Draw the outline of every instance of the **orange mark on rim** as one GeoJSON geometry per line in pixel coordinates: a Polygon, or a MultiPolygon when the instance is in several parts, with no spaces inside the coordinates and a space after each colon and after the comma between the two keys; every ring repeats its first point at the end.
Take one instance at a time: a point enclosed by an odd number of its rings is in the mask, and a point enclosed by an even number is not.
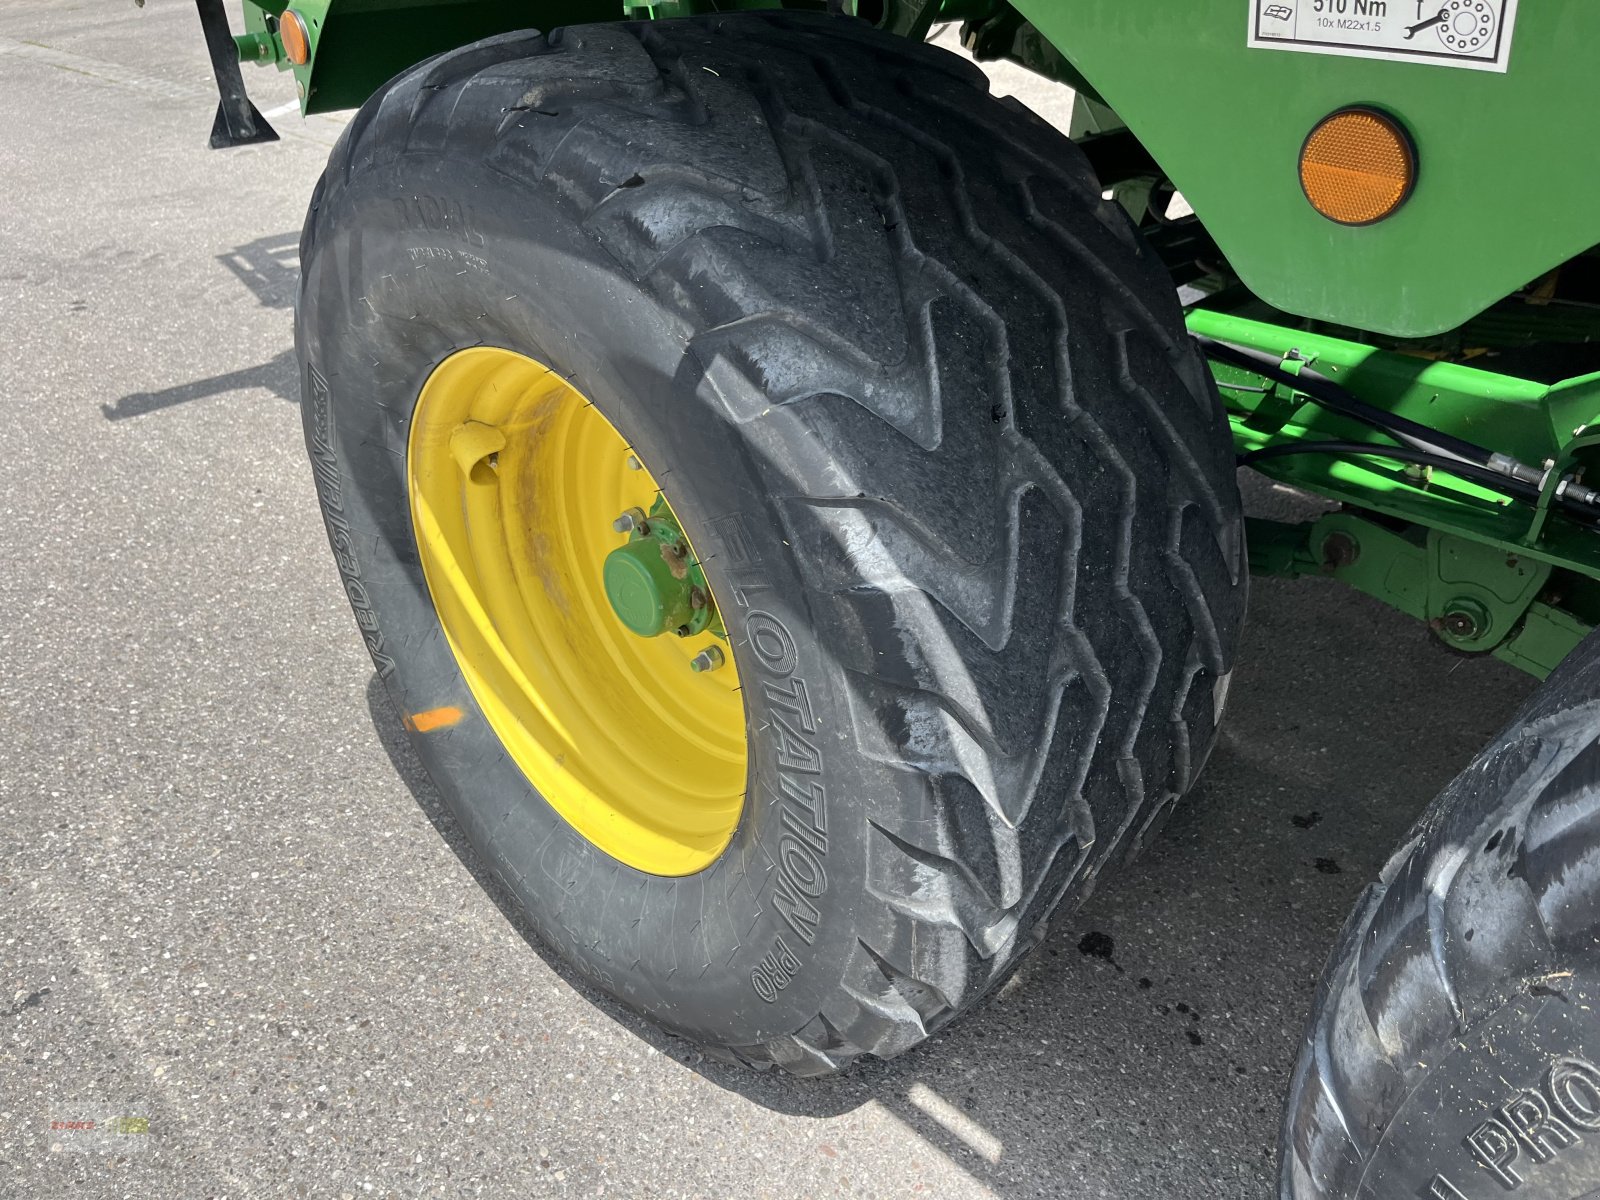
{"type": "Polygon", "coordinates": [[[411,730],[425,733],[441,728],[452,726],[461,721],[464,715],[463,710],[455,706],[444,706],[409,715],[404,718],[404,725],[411,730]]]}

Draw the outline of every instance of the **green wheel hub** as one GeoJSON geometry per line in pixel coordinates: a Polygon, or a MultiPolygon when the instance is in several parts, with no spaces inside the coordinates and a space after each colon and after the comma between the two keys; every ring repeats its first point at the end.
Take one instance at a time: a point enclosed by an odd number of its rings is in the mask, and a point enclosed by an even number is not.
{"type": "Polygon", "coordinates": [[[634,508],[617,519],[614,528],[629,535],[627,542],[608,553],[603,565],[602,578],[606,598],[619,621],[634,634],[648,638],[671,632],[685,638],[708,630],[725,637],[700,565],[669,507],[659,496],[648,515],[634,508]]]}

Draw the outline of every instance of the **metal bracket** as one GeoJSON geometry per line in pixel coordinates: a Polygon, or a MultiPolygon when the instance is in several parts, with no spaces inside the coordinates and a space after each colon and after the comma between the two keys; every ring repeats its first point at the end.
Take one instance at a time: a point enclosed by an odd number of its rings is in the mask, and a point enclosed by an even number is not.
{"type": "Polygon", "coordinates": [[[1252,572],[1288,578],[1319,575],[1338,580],[1425,622],[1442,644],[1465,654],[1488,653],[1542,679],[1591,629],[1582,619],[1541,599],[1552,576],[1551,564],[1437,530],[1388,528],[1348,512],[1336,512],[1302,525],[1250,519],[1248,537],[1252,572]]]}
{"type": "Polygon", "coordinates": [[[1547,406],[1561,451],[1550,459],[1533,520],[1524,540],[1527,545],[1536,545],[1542,536],[1560,491],[1575,473],[1581,479],[1585,453],[1600,447],[1600,426],[1594,422],[1597,403],[1595,377],[1583,377],[1553,388],[1547,406]],[[1571,427],[1570,435],[1562,425],[1570,425],[1575,412],[1583,412],[1582,422],[1571,427]]]}
{"type": "Polygon", "coordinates": [[[279,140],[279,136],[247,96],[238,60],[239,50],[229,26],[223,0],[196,0],[197,10],[204,34],[220,98],[209,141],[210,148],[217,149],[279,140]]]}
{"type": "MultiPolygon", "coordinates": [[[[1261,399],[1244,422],[1248,427],[1268,435],[1277,433],[1293,419],[1308,402],[1302,395],[1289,385],[1279,382],[1268,382],[1261,399]]],[[[1307,357],[1292,347],[1282,355],[1278,369],[1296,377],[1314,362],[1315,356],[1307,357]]]]}

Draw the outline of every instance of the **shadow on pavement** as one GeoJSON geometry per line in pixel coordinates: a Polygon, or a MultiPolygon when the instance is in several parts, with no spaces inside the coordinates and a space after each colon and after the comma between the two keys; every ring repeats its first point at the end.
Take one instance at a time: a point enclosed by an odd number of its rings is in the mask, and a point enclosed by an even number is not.
{"type": "Polygon", "coordinates": [[[140,392],[127,395],[110,404],[101,403],[101,411],[107,420],[118,421],[140,416],[188,402],[241,389],[264,388],[285,400],[298,403],[298,375],[294,349],[290,347],[262,364],[153,392],[140,392]]]}
{"type": "Polygon", "coordinates": [[[298,265],[299,232],[262,237],[216,257],[257,297],[262,307],[292,308],[299,276],[298,265]]]}
{"type": "MultiPolygon", "coordinates": [[[[136,392],[100,406],[105,419],[113,421],[129,419],[196,400],[243,389],[263,388],[284,399],[298,404],[298,375],[293,347],[287,348],[265,363],[152,392],[136,392]]],[[[254,294],[262,307],[291,309],[298,282],[298,231],[260,238],[217,256],[217,260],[254,294]]]]}
{"type": "Polygon", "coordinates": [[[1200,786],[1145,855],[1074,912],[1060,917],[1041,947],[997,994],[919,1050],[893,1061],[870,1061],[835,1079],[805,1081],[725,1067],[590,990],[539,944],[506,891],[486,872],[408,746],[403,729],[375,676],[367,692],[373,726],[417,803],[512,924],[561,977],[628,1029],[715,1084],[774,1111],[832,1118],[874,1101],[999,1196],[1085,1195],[1261,1196],[1272,1187],[1280,1104],[1323,961],[1358,892],[1376,873],[1422,806],[1465,764],[1519,703],[1531,683],[1495,661],[1459,661],[1432,644],[1419,626],[1373,602],[1320,581],[1259,583],[1221,738],[1200,786]]]}

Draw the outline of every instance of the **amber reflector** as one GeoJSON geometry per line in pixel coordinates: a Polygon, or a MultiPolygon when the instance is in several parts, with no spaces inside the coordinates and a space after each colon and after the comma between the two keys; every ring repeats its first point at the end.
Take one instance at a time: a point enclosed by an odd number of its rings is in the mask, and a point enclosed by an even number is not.
{"type": "Polygon", "coordinates": [[[286,58],[292,65],[299,66],[303,65],[308,61],[310,52],[309,40],[304,20],[291,9],[283,12],[279,24],[279,30],[286,58]]]}
{"type": "Polygon", "coordinates": [[[1348,108],[1329,115],[1314,128],[1302,147],[1299,168],[1303,191],[1314,208],[1325,217],[1342,224],[1361,225],[1381,220],[1396,211],[1408,197],[1416,176],[1416,150],[1404,130],[1386,114],[1367,108],[1348,108]]]}

